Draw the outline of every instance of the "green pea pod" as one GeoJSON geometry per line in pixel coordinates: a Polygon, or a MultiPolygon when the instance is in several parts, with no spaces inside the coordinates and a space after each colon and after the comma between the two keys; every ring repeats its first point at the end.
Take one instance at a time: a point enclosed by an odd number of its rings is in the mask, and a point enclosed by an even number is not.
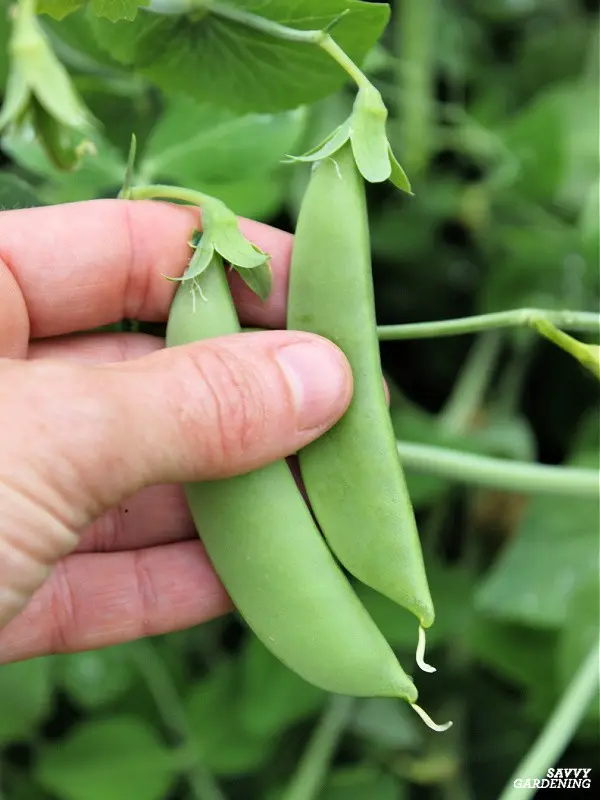
{"type": "MultiPolygon", "coordinates": [[[[224,480],[189,485],[184,489],[193,518],[212,563],[238,610],[265,645],[284,663],[308,681],[328,691],[357,696],[396,696],[414,703],[418,691],[403,670],[381,633],[358,599],[321,536],[284,460],[256,471],[224,480]]],[[[216,253],[208,267],[192,280],[180,284],[172,306],[167,329],[167,346],[174,346],[241,331],[221,259],[216,253]]]]}
{"type": "Polygon", "coordinates": [[[349,143],[329,159],[316,163],[300,211],[293,250],[288,305],[288,328],[317,333],[335,342],[347,356],[354,374],[354,395],[347,413],[331,430],[299,452],[301,472],[314,513],[328,543],[340,562],[357,578],[413,612],[424,629],[434,622],[434,612],[413,512],[397,451],[383,386],[375,316],[368,222],[363,180],[357,168],[349,143]]]}

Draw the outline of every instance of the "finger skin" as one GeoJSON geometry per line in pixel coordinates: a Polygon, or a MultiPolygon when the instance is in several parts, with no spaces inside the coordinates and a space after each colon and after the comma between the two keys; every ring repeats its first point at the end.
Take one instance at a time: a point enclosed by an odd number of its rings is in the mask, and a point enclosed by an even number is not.
{"type": "Polygon", "coordinates": [[[58,561],[77,546],[80,533],[96,518],[146,486],[209,480],[247,472],[294,452],[335,422],[347,407],[352,391],[351,376],[341,353],[331,344],[307,334],[275,331],[267,333],[241,334],[152,353],[136,360],[112,364],[92,365],[62,360],[0,361],[0,418],[12,421],[2,433],[0,465],[0,507],[3,511],[0,532],[0,626],[18,613],[47,578],[58,561]],[[291,381],[282,359],[286,353],[299,351],[304,353],[303,368],[312,388],[310,406],[298,406],[296,379],[291,381]],[[327,358],[319,370],[314,368],[314,359],[319,353],[327,358]]]}
{"type": "MultiPolygon", "coordinates": [[[[19,311],[19,340],[21,344],[29,337],[40,338],[87,330],[129,318],[147,321],[165,321],[177,285],[163,277],[182,275],[191,253],[188,243],[193,228],[199,224],[199,212],[191,207],[149,201],[96,200],[57,206],[0,212],[0,268],[10,271],[19,287],[28,313],[28,324],[19,311]]],[[[265,327],[284,327],[291,236],[266,225],[242,219],[240,225],[246,235],[272,256],[271,265],[274,276],[274,288],[268,302],[262,303],[244,288],[236,273],[231,276],[233,291],[243,324],[265,327]]],[[[0,320],[14,314],[17,300],[0,292],[0,320]]]]}
{"type": "Polygon", "coordinates": [[[47,582],[35,595],[23,611],[0,630],[0,664],[8,663],[47,654],[81,651],[113,645],[145,636],[152,636],[197,625],[231,610],[231,602],[213,570],[200,542],[196,540],[126,553],[76,554],[66,557],[47,582]]]}

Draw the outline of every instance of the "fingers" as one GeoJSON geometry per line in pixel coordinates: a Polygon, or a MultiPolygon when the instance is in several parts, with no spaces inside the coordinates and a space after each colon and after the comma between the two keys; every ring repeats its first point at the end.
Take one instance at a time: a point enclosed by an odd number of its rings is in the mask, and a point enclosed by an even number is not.
{"type": "Polygon", "coordinates": [[[83,533],[76,548],[77,552],[106,552],[142,549],[189,539],[194,539],[198,536],[189,512],[181,486],[171,484],[147,487],[127,498],[98,517],[83,533]]]}
{"type": "MultiPolygon", "coordinates": [[[[32,337],[37,338],[85,330],[129,318],[151,321],[165,320],[176,286],[162,276],[181,276],[190,256],[189,239],[193,228],[200,222],[198,212],[192,208],[148,201],[98,200],[59,206],[0,212],[0,258],[15,277],[27,309],[32,337]]],[[[240,303],[240,315],[246,325],[283,327],[291,236],[265,225],[245,220],[241,223],[245,235],[273,256],[271,263],[275,278],[273,295],[262,305],[245,290],[237,277],[232,277],[234,292],[240,303]]],[[[16,313],[14,307],[17,300],[0,292],[0,320],[16,313]]],[[[27,338],[26,323],[20,310],[19,339],[27,338]]]]}
{"type": "Polygon", "coordinates": [[[231,607],[228,596],[217,578],[199,541],[192,541],[126,553],[78,554],[68,556],[22,612],[0,631],[0,664],[48,654],[86,650],[112,645],[145,636],[152,636],[197,625],[229,611],[231,607]]]}
{"type": "Polygon", "coordinates": [[[45,579],[58,560],[77,546],[79,533],[94,519],[146,486],[208,480],[246,472],[296,451],[336,422],[349,402],[353,385],[348,365],[338,348],[321,338],[298,332],[274,332],[242,334],[157,352],[130,362],[98,366],[62,361],[0,362],[0,418],[11,421],[4,432],[0,462],[0,507],[3,511],[0,532],[0,626],[16,614],[45,579]],[[15,474],[14,463],[23,465],[15,474]]]}
{"type": "Polygon", "coordinates": [[[16,281],[12,274],[0,259],[0,358],[22,358],[26,355],[29,336],[29,324],[26,305],[16,281]]]}

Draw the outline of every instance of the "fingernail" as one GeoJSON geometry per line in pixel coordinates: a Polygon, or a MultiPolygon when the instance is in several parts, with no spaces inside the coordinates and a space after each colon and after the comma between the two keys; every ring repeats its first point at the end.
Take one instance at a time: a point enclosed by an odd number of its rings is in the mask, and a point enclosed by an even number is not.
{"type": "Polygon", "coordinates": [[[278,361],[284,373],[293,396],[298,414],[298,430],[325,429],[340,417],[348,404],[351,392],[351,376],[348,365],[340,351],[333,345],[322,340],[313,342],[299,342],[283,347],[277,354],[278,361]]]}

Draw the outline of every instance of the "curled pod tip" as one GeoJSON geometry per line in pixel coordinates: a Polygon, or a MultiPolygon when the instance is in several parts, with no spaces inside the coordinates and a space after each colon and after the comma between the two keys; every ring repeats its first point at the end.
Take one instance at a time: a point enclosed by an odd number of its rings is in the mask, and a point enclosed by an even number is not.
{"type": "Polygon", "coordinates": [[[452,721],[449,721],[441,725],[434,722],[431,718],[421,707],[414,703],[410,703],[411,706],[429,728],[437,732],[444,732],[454,725],[452,721]]]}
{"type": "Polygon", "coordinates": [[[426,640],[426,635],[425,630],[421,624],[419,628],[417,649],[416,650],[416,662],[418,667],[423,671],[429,673],[436,673],[436,668],[425,662],[424,658],[425,654],[426,640]]]}

